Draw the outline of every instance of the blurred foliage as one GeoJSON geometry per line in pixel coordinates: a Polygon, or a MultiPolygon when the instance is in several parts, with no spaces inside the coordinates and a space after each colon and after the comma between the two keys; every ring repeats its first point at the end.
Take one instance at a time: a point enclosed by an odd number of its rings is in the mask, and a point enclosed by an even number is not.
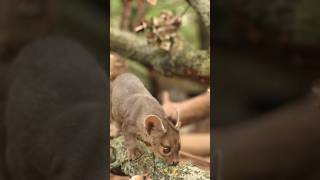
{"type": "Polygon", "coordinates": [[[256,24],[262,28],[280,30],[287,31],[285,30],[290,30],[292,26],[292,15],[295,4],[296,6],[297,0],[275,0],[263,1],[245,0],[241,0],[238,6],[243,8],[243,13],[251,19],[254,24],[256,24]]]}
{"type": "Polygon", "coordinates": [[[129,69],[127,70],[130,72],[136,75],[143,83],[149,91],[152,91],[152,86],[151,79],[149,77],[149,72],[145,67],[140,64],[136,62],[131,60],[127,60],[129,69]]]}
{"type": "MultiPolygon", "coordinates": [[[[195,11],[190,7],[186,1],[176,0],[162,0],[157,2],[155,6],[148,5],[145,1],[145,14],[144,19],[149,20],[153,17],[158,17],[162,11],[170,11],[179,16],[183,14],[182,19],[182,24],[178,32],[181,39],[187,43],[194,48],[200,49],[201,45],[199,19],[195,11]]],[[[149,91],[153,92],[153,85],[149,76],[149,71],[145,67],[134,61],[128,59],[129,71],[137,75],[143,82],[149,91]]],[[[121,0],[110,0],[110,27],[120,27],[120,24],[123,11],[123,4],[121,0]]],[[[164,82],[161,81],[161,86],[165,84],[170,84],[170,88],[177,86],[182,86],[185,91],[194,93],[202,91],[205,87],[191,82],[187,80],[182,83],[176,83],[182,80],[172,79],[173,83],[170,81],[171,83],[167,80],[164,82]]],[[[137,5],[136,1],[133,1],[133,7],[136,7],[137,5]]],[[[145,36],[144,33],[136,33],[140,36],[145,36]]],[[[136,13],[136,9],[133,9],[133,14],[136,13]]]]}
{"type": "Polygon", "coordinates": [[[312,45],[319,44],[320,38],[320,14],[318,10],[320,6],[320,1],[316,0],[271,0],[267,1],[245,0],[227,0],[223,1],[215,1],[215,38],[223,42],[230,42],[259,41],[257,40],[268,41],[272,40],[279,43],[285,41],[285,43],[301,45],[312,45]]]}
{"type": "MultiPolygon", "coordinates": [[[[200,39],[198,35],[196,35],[200,33],[199,30],[197,14],[195,12],[191,7],[188,8],[189,5],[185,1],[177,0],[163,0],[158,2],[155,6],[146,5],[145,20],[149,20],[153,17],[158,16],[163,11],[171,11],[178,16],[184,13],[187,7],[188,9],[182,19],[182,25],[179,32],[183,40],[187,41],[190,44],[195,48],[200,48],[200,39]]],[[[111,10],[110,25],[114,27],[119,27],[123,8],[122,7],[122,1],[118,0],[110,0],[110,6],[111,10]]],[[[132,4],[135,5],[135,2],[132,4]]]]}

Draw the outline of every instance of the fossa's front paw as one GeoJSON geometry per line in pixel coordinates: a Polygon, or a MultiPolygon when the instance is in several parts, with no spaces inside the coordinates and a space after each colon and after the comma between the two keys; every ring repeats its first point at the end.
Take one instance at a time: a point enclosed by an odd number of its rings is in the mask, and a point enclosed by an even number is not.
{"type": "Polygon", "coordinates": [[[133,176],[128,180],[152,180],[149,176],[147,172],[146,174],[142,175],[137,175],[133,176]]]}
{"type": "Polygon", "coordinates": [[[133,148],[129,148],[127,149],[129,160],[135,160],[139,158],[143,155],[143,150],[142,152],[141,148],[137,147],[131,147],[133,148]]]}

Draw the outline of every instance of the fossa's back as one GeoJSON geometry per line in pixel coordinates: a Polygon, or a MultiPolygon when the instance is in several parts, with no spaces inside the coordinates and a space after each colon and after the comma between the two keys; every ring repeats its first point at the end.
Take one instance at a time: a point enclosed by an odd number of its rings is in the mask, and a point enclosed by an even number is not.
{"type": "Polygon", "coordinates": [[[163,118],[165,117],[165,113],[162,107],[159,103],[150,93],[145,87],[141,81],[134,75],[129,73],[125,73],[120,75],[112,82],[111,87],[111,92],[110,96],[111,100],[111,120],[117,122],[119,127],[122,125],[123,121],[130,120],[129,124],[138,125],[135,121],[141,121],[142,125],[143,116],[153,114],[163,118]]]}

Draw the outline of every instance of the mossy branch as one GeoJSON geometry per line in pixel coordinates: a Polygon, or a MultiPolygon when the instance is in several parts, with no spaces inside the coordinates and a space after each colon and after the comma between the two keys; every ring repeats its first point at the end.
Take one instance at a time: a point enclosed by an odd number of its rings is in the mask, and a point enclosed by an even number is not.
{"type": "Polygon", "coordinates": [[[198,13],[202,20],[208,30],[209,33],[210,31],[210,0],[187,0],[187,1],[194,10],[198,13]]]}
{"type": "Polygon", "coordinates": [[[163,179],[178,180],[190,179],[195,180],[210,180],[210,173],[199,168],[192,164],[187,164],[174,166],[170,166],[160,159],[154,156],[152,152],[146,147],[146,145],[140,142],[145,152],[141,157],[136,160],[130,161],[128,158],[126,149],[124,145],[124,138],[121,136],[111,140],[110,145],[110,171],[113,172],[117,171],[119,173],[123,173],[124,175],[131,176],[148,174],[151,179],[156,179],[161,180],[163,179]]]}
{"type": "Polygon", "coordinates": [[[174,75],[182,77],[186,77],[195,80],[197,80],[203,83],[210,83],[210,56],[208,52],[199,50],[194,50],[188,47],[183,49],[176,52],[171,52],[165,51],[161,49],[147,44],[147,40],[145,38],[141,37],[129,32],[120,30],[115,28],[110,28],[110,49],[115,52],[125,57],[136,61],[146,66],[151,67],[155,70],[166,76],[170,76],[174,75]]]}

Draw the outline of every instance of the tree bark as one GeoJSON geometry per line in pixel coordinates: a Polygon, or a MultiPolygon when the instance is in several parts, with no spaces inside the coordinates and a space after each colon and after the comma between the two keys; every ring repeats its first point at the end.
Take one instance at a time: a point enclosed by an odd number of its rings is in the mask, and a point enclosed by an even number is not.
{"type": "Polygon", "coordinates": [[[152,46],[147,44],[146,39],[133,34],[126,31],[122,31],[114,28],[110,28],[110,46],[111,50],[125,57],[136,61],[146,66],[151,67],[155,70],[166,76],[170,76],[174,75],[182,77],[186,77],[195,80],[208,84],[210,81],[210,54],[206,51],[194,50],[188,47],[176,52],[168,52],[152,46]]]}
{"type": "Polygon", "coordinates": [[[169,96],[169,92],[164,92],[163,95],[163,105],[162,105],[167,115],[173,119],[177,119],[177,109],[179,112],[180,120],[183,126],[184,125],[191,124],[191,123],[209,116],[210,114],[210,92],[206,92],[199,95],[190,99],[185,100],[180,102],[172,102],[169,96]]]}
{"type": "Polygon", "coordinates": [[[187,0],[187,1],[194,10],[198,13],[206,27],[209,33],[210,31],[210,0],[187,0]]]}
{"type": "Polygon", "coordinates": [[[181,150],[196,155],[202,156],[206,156],[210,155],[210,134],[209,132],[207,133],[199,133],[185,134],[181,134],[181,150]]]}

